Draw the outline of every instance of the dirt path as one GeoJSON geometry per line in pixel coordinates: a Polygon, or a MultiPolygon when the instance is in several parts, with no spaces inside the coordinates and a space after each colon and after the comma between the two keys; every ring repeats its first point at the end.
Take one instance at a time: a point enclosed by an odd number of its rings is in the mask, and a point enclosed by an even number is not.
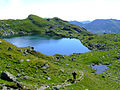
{"type": "MultiPolygon", "coordinates": [[[[69,80],[65,80],[65,82],[59,85],[55,86],[52,87],[56,90],[62,87],[68,86],[74,84],[67,81],[69,80]]],[[[75,83],[80,82],[84,77],[83,78],[84,74],[82,71],[80,73],[82,74],[78,77],[80,78],[78,78],[73,82],[75,83]]],[[[36,90],[46,90],[44,89],[49,88],[49,86],[42,86],[36,90]]]]}

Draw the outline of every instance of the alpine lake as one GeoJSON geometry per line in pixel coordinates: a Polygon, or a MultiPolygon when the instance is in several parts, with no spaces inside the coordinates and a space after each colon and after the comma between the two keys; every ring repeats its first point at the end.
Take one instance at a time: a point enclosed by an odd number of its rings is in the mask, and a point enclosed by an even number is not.
{"type": "Polygon", "coordinates": [[[73,38],[55,38],[48,36],[41,36],[35,35],[31,35],[29,36],[19,36],[15,37],[3,38],[5,40],[13,44],[14,45],[16,45],[18,47],[27,47],[29,46],[34,47],[34,50],[38,51],[46,55],[51,56],[57,54],[66,55],[70,55],[74,53],[83,53],[91,51],[81,43],[80,40],[73,38]]]}

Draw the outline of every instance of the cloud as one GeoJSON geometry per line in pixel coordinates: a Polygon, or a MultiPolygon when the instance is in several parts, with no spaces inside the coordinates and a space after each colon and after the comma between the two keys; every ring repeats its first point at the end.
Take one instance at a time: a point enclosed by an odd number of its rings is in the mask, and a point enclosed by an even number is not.
{"type": "Polygon", "coordinates": [[[58,17],[65,20],[90,20],[103,18],[113,18],[120,19],[120,14],[118,10],[120,7],[119,2],[120,4],[120,1],[116,0],[97,0],[63,0],[51,0],[51,3],[50,0],[0,0],[0,12],[1,10],[0,18],[3,19],[8,19],[10,18],[15,19],[19,18],[18,19],[26,18],[29,14],[34,14],[43,17],[58,17]]]}

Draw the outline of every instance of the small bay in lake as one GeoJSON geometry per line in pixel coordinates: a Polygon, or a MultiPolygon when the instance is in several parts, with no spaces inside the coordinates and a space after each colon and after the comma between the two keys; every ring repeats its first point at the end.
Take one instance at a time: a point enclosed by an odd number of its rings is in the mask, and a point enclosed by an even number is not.
{"type": "Polygon", "coordinates": [[[58,38],[60,39],[56,38],[49,37],[47,36],[48,37],[43,36],[45,37],[41,36],[22,36],[18,37],[4,38],[3,39],[19,47],[25,47],[30,46],[34,47],[36,51],[38,51],[46,55],[52,56],[53,55],[58,54],[65,55],[69,55],[75,53],[84,53],[90,51],[90,50],[81,43],[80,40],[76,39],[64,38],[58,38]]]}

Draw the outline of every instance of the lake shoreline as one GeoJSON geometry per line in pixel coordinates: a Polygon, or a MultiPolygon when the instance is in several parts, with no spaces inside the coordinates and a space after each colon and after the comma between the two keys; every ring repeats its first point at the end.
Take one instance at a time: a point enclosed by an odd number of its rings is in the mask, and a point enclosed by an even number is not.
{"type": "Polygon", "coordinates": [[[23,36],[19,36],[15,37],[14,35],[14,37],[4,38],[2,39],[6,40],[15,45],[18,47],[24,47],[31,46],[35,48],[35,50],[40,52],[46,55],[52,56],[53,55],[57,54],[66,55],[70,55],[74,53],[84,53],[90,51],[87,49],[88,48],[83,45],[82,44],[79,39],[73,38],[64,38],[52,37],[44,35],[25,35],[23,36]],[[48,53],[47,54],[45,50],[47,50],[48,53]],[[49,54],[52,53],[53,53],[54,51],[54,54],[49,54]],[[34,41],[31,40],[33,39],[34,41]],[[32,43],[33,41],[33,45],[32,43]],[[36,46],[35,44],[36,42],[36,46]],[[68,53],[65,53],[66,52],[68,53]]]}

